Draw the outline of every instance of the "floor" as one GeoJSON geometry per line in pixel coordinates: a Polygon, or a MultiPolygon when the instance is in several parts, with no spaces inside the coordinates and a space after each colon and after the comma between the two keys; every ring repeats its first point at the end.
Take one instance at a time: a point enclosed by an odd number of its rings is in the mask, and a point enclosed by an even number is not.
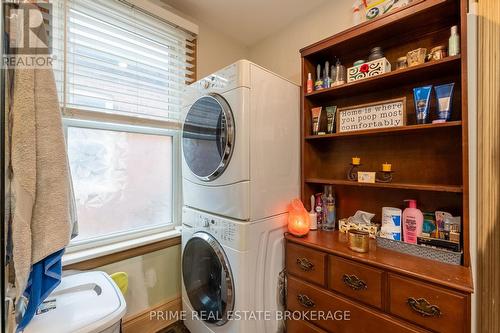
{"type": "Polygon", "coordinates": [[[171,325],[165,329],[157,333],[190,333],[188,329],[184,326],[182,322],[178,322],[171,325]]]}

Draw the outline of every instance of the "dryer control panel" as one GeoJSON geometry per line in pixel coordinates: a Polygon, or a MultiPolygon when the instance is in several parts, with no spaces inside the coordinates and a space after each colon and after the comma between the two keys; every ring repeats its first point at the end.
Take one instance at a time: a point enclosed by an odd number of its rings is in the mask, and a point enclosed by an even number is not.
{"type": "Polygon", "coordinates": [[[246,250],[246,245],[244,241],[246,239],[245,235],[247,227],[244,222],[238,222],[195,210],[185,207],[182,214],[183,228],[192,228],[193,234],[194,232],[203,231],[209,233],[222,245],[226,245],[237,250],[243,251],[246,250]]]}

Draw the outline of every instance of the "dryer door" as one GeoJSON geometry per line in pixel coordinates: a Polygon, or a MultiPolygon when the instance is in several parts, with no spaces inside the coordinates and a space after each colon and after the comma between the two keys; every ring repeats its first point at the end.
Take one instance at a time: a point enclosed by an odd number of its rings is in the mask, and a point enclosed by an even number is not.
{"type": "Polygon", "coordinates": [[[232,273],[225,252],[216,239],[207,233],[203,232],[197,232],[189,239],[184,248],[182,260],[182,272],[185,289],[192,307],[203,320],[220,326],[224,324],[228,321],[228,312],[233,310],[234,306],[234,283],[232,273]]]}
{"type": "Polygon", "coordinates": [[[183,153],[185,161],[187,165],[196,177],[205,181],[210,181],[215,179],[223,173],[230,161],[234,146],[235,134],[235,127],[233,115],[230,107],[226,100],[220,95],[216,94],[209,94],[198,99],[190,108],[186,116],[183,126],[182,139],[183,153]]]}

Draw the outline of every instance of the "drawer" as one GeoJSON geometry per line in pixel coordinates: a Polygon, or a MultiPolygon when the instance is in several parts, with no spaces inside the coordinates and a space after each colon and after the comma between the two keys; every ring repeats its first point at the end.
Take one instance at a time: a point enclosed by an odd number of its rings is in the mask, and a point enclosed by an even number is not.
{"type": "Polygon", "coordinates": [[[468,303],[466,295],[455,292],[426,283],[392,274],[390,274],[388,279],[390,296],[389,305],[389,312],[400,317],[437,332],[469,332],[468,323],[468,303]]]}
{"type": "Polygon", "coordinates": [[[374,268],[335,256],[329,256],[329,261],[328,268],[329,272],[328,279],[328,287],[347,296],[381,309],[383,308],[383,282],[384,272],[374,268]]]}
{"type": "Polygon", "coordinates": [[[326,281],[326,261],[327,255],[325,253],[288,242],[286,250],[286,267],[288,272],[307,281],[319,284],[320,285],[325,285],[326,281]]]}
{"type": "Polygon", "coordinates": [[[301,281],[289,275],[288,280],[287,305],[289,311],[300,311],[303,315],[303,319],[309,320],[319,327],[330,332],[341,333],[362,333],[385,332],[395,333],[426,332],[417,327],[394,318],[380,312],[357,304],[352,301],[336,295],[311,284],[301,281]]]}
{"type": "Polygon", "coordinates": [[[300,320],[288,320],[287,323],[287,329],[286,333],[326,333],[325,331],[308,322],[300,320]]]}

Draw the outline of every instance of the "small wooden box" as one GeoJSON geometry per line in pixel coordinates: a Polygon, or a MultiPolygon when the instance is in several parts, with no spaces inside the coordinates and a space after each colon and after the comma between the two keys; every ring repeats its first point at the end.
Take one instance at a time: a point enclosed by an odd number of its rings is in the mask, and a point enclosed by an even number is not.
{"type": "Polygon", "coordinates": [[[386,73],[391,71],[391,65],[389,61],[385,57],[383,58],[377,59],[366,63],[348,68],[347,75],[347,83],[352,82],[375,76],[386,73]]]}

